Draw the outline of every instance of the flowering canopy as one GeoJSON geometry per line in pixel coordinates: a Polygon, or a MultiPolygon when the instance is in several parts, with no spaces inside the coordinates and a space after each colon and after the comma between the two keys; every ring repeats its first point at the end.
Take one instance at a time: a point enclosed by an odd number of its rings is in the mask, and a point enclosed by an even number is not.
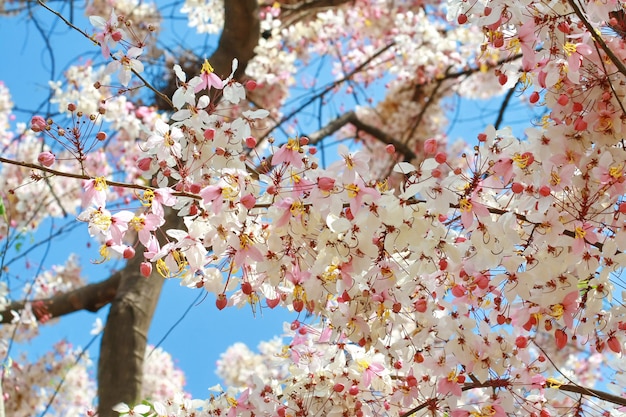
{"type": "MultiPolygon", "coordinates": [[[[113,59],[102,71],[75,66],[67,74],[83,92],[67,91],[55,84],[55,100],[76,120],[105,121],[117,135],[105,154],[98,152],[99,133],[63,128],[54,120],[36,116],[18,143],[5,134],[2,145],[13,158],[2,158],[2,189],[10,191],[11,223],[1,225],[1,236],[33,219],[26,204],[34,193],[43,193],[49,214],[80,206],[78,219],[87,223],[90,235],[99,243],[101,257],[141,258],[142,274],[180,279],[183,285],[216,294],[216,307],[286,308],[316,318],[310,325],[296,320],[285,329],[291,341],[283,346],[265,345],[260,357],[244,351],[245,362],[229,351],[220,365],[228,386],[206,401],[177,396],[136,405],[121,404],[114,409],[128,415],[280,415],[403,415],[422,414],[462,416],[619,415],[625,408],[623,363],[615,362],[609,388],[617,388],[615,395],[598,390],[601,378],[593,364],[621,357],[626,346],[626,313],[621,273],[626,257],[623,130],[626,123],[626,40],[621,27],[624,11],[618,2],[449,1],[447,5],[412,2],[360,1],[318,12],[300,20],[279,3],[261,8],[261,37],[245,70],[252,83],[235,75],[239,64],[234,60],[231,74],[221,79],[206,59],[195,75],[172,64],[176,86],[168,112],[135,106],[126,96],[106,94],[114,71],[125,93],[145,68],[142,59],[146,40],[103,16],[90,18],[102,51],[113,59]],[[291,135],[282,143],[272,137],[275,120],[291,120],[284,107],[298,64],[326,54],[339,56],[334,87],[353,90],[385,78],[387,95],[378,104],[354,109],[339,136],[359,138],[360,148],[339,147],[336,160],[326,165],[319,135],[291,135]],[[522,99],[545,110],[539,122],[516,135],[510,127],[488,126],[466,145],[446,146],[443,90],[467,97],[491,97],[508,89],[520,92],[522,99]],[[59,180],[22,186],[25,167],[56,176],[59,180]],[[113,214],[112,207],[125,198],[136,203],[113,214]],[[183,219],[174,228],[165,218],[171,210],[183,219]],[[43,144],[60,143],[65,148],[55,155],[43,144]],[[34,155],[33,164],[19,162],[17,155],[34,155]],[[245,364],[257,372],[232,372],[245,364]]],[[[184,10],[198,10],[189,23],[205,33],[221,21],[221,8],[186,1],[184,10]]]]}

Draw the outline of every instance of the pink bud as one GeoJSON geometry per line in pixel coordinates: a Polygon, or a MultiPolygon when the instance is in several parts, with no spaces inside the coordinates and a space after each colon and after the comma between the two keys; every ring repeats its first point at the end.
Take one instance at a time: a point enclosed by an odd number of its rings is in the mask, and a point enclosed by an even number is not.
{"type": "Polygon", "coordinates": [[[253,148],[256,146],[257,142],[256,138],[250,136],[245,139],[245,143],[247,147],[252,149],[253,148]]]}
{"type": "Polygon", "coordinates": [[[48,151],[44,151],[39,154],[38,158],[38,162],[42,165],[46,167],[49,167],[53,165],[55,161],[55,155],[48,151]]]}
{"type": "Polygon", "coordinates": [[[437,151],[437,140],[433,138],[429,138],[431,139],[427,139],[424,143],[424,152],[427,154],[435,154],[437,151]]]}
{"type": "Polygon", "coordinates": [[[530,96],[529,99],[530,103],[533,104],[538,102],[540,98],[540,96],[538,92],[537,91],[533,91],[530,96]]]}
{"type": "Polygon", "coordinates": [[[189,186],[189,191],[194,194],[197,194],[201,191],[202,187],[200,184],[194,183],[189,186]]]}
{"type": "Polygon", "coordinates": [[[31,129],[35,132],[40,132],[44,130],[48,127],[48,125],[45,119],[41,116],[36,115],[31,118],[31,129]]]}
{"type": "Polygon", "coordinates": [[[152,264],[148,262],[142,262],[140,266],[140,271],[143,276],[147,278],[151,275],[152,269],[152,264]]]}
{"type": "Polygon", "coordinates": [[[528,338],[524,336],[518,336],[515,341],[516,346],[521,349],[525,348],[527,346],[528,342],[528,338]]]}
{"type": "Polygon", "coordinates": [[[345,387],[344,385],[340,383],[336,383],[333,388],[333,391],[339,393],[343,391],[345,387]]]}
{"type": "Polygon", "coordinates": [[[256,202],[256,198],[251,194],[247,194],[240,199],[241,204],[248,209],[252,209],[255,206],[256,202]]]}
{"type": "Polygon", "coordinates": [[[135,249],[132,247],[129,246],[125,248],[123,252],[123,258],[125,259],[129,259],[134,257],[135,255],[135,249]]]}
{"type": "Polygon", "coordinates": [[[567,105],[569,101],[569,97],[565,94],[561,94],[558,99],[557,101],[559,105],[563,106],[567,105]]]}
{"type": "Polygon", "coordinates": [[[328,192],[332,191],[334,188],[335,183],[335,179],[328,177],[319,177],[317,183],[320,190],[328,192]]]}
{"type": "Polygon", "coordinates": [[[463,297],[465,294],[465,288],[461,285],[458,284],[453,287],[452,288],[452,294],[456,297],[463,297]]]}
{"type": "Polygon", "coordinates": [[[151,162],[152,162],[152,158],[148,157],[146,157],[137,161],[137,165],[139,169],[143,171],[147,171],[150,170],[151,162]]]}
{"type": "Polygon", "coordinates": [[[315,155],[317,152],[317,148],[313,146],[310,146],[309,148],[309,152],[311,155],[315,155]]]}
{"type": "Polygon", "coordinates": [[[215,135],[215,130],[213,129],[206,129],[204,132],[204,138],[207,140],[213,140],[215,135]]]}
{"type": "Polygon", "coordinates": [[[393,144],[390,144],[386,145],[385,149],[388,154],[392,154],[395,153],[395,146],[393,144]]]}
{"type": "Polygon", "coordinates": [[[114,42],[120,42],[123,36],[121,32],[122,31],[116,31],[111,34],[111,38],[112,38],[114,42]]]}
{"type": "Polygon", "coordinates": [[[574,125],[574,127],[576,131],[583,131],[587,129],[587,122],[582,118],[584,117],[580,116],[575,120],[574,125]]]}
{"type": "Polygon", "coordinates": [[[446,163],[447,157],[446,153],[442,152],[438,152],[435,157],[436,162],[437,162],[440,164],[446,163]]]}
{"type": "Polygon", "coordinates": [[[245,84],[245,88],[249,91],[253,91],[257,87],[257,83],[253,80],[248,80],[245,84]]]}

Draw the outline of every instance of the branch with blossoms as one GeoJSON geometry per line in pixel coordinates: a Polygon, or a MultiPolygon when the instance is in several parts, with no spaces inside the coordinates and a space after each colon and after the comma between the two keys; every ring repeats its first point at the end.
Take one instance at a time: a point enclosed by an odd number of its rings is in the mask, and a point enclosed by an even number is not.
{"type": "MultiPolygon", "coordinates": [[[[586,396],[590,396],[616,405],[626,406],[626,398],[595,389],[589,388],[574,384],[561,384],[556,381],[549,380],[544,385],[550,389],[579,394],[586,396]]],[[[471,383],[466,383],[460,388],[463,393],[471,390],[482,388],[495,388],[507,389],[510,383],[509,379],[496,379],[483,382],[471,383]]],[[[431,408],[437,409],[437,398],[431,398],[399,416],[401,417],[409,417],[424,409],[431,408]]]]}
{"type": "MultiPolygon", "coordinates": [[[[100,41],[95,40],[94,37],[89,35],[81,29],[77,27],[60,13],[50,7],[41,0],[37,0],[38,4],[55,15],[69,27],[82,35],[100,47],[106,47],[106,40],[104,44],[100,41]]],[[[138,65],[133,66],[129,64],[118,64],[121,65],[125,65],[131,73],[133,73],[143,84],[146,87],[172,107],[173,106],[169,98],[162,93],[157,89],[140,74],[142,67],[136,66],[138,65]]],[[[109,53],[109,57],[118,63],[122,60],[131,58],[136,61],[135,59],[141,52],[140,48],[130,48],[133,49],[132,53],[129,57],[119,56],[109,53]]],[[[128,81],[124,84],[127,85],[128,81]]]]}

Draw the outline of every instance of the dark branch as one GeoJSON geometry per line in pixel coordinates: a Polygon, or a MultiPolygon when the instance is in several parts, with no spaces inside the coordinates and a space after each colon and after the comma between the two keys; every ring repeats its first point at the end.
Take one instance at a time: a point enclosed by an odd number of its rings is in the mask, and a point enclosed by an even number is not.
{"type": "Polygon", "coordinates": [[[344,114],[331,121],[321,129],[307,136],[309,139],[311,144],[314,144],[331,135],[347,124],[351,124],[357,128],[357,130],[362,131],[378,139],[385,144],[392,144],[397,149],[395,150],[403,155],[405,160],[413,160],[416,156],[413,151],[408,148],[405,144],[396,139],[379,129],[364,122],[359,119],[354,111],[349,112],[344,114]]]}
{"type": "MultiPolygon", "coordinates": [[[[103,307],[111,302],[115,297],[120,280],[120,271],[105,280],[94,284],[90,284],[66,293],[61,293],[47,299],[37,300],[29,303],[37,303],[37,310],[46,314],[36,314],[37,321],[43,318],[48,319],[58,317],[82,310],[96,312],[103,307]]],[[[0,323],[4,324],[11,323],[13,316],[9,312],[23,310],[27,301],[18,301],[8,304],[4,310],[0,312],[2,316],[0,323]]]]}

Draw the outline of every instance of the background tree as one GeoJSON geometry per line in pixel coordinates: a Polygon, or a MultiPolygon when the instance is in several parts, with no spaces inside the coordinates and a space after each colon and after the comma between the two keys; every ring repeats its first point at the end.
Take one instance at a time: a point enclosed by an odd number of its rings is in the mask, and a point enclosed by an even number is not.
{"type": "MultiPolygon", "coordinates": [[[[93,311],[111,303],[102,340],[98,369],[98,415],[131,409],[139,399],[151,397],[134,412],[184,415],[197,405],[177,398],[167,401],[141,389],[147,332],[164,278],[180,278],[185,285],[217,294],[216,306],[285,307],[313,317],[311,324],[292,322],[293,340],[280,353],[268,348],[262,355],[223,365],[223,374],[232,387],[203,404],[207,413],[238,415],[379,415],[446,414],[457,415],[602,415],[626,406],[620,385],[623,370],[616,364],[607,383],[589,365],[622,353],[626,328],[620,288],[623,241],[624,191],[622,128],[624,121],[624,11],[621,3],[519,2],[397,2],[319,1],[262,3],[254,1],[198,2],[161,6],[129,2],[88,2],[86,9],[93,31],[74,24],[72,4],[59,13],[52,2],[3,3],[7,16],[47,12],[97,47],[102,65],[71,65],[65,73],[66,82],[52,82],[50,101],[61,109],[32,117],[29,128],[8,124],[11,107],[8,91],[3,91],[2,234],[5,250],[16,245],[24,227],[34,227],[48,216],[79,216],[100,246],[101,262],[117,256],[128,260],[126,266],[99,283],[82,285],[72,263],[27,287],[24,300],[6,302],[3,315],[8,352],[12,338],[25,336],[39,323],[81,309],[93,311]],[[453,97],[486,98],[505,94],[493,122],[467,144],[447,144],[447,108],[454,105],[453,97]],[[171,47],[162,29],[164,19],[180,7],[198,33],[220,33],[215,51],[171,47]],[[535,126],[516,133],[500,126],[515,101],[536,110],[535,126]],[[242,363],[277,360],[276,365],[246,377],[231,377],[242,363]],[[330,146],[335,140],[359,144],[359,150],[330,146]],[[604,392],[616,385],[617,395],[604,392]]],[[[5,378],[3,388],[11,411],[25,406],[5,378]]],[[[75,359],[59,346],[59,372],[75,359]]],[[[69,406],[59,399],[53,409],[69,406]]]]}

